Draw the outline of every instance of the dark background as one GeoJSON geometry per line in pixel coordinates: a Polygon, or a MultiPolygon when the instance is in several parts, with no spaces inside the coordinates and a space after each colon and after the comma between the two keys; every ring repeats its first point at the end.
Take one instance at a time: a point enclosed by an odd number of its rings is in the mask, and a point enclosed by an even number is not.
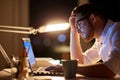
{"type": "Polygon", "coordinates": [[[114,21],[120,21],[120,0],[90,0],[88,1],[94,4],[98,5],[103,8],[104,12],[106,13],[108,17],[114,21]]]}
{"type": "Polygon", "coordinates": [[[30,25],[33,26],[38,27],[47,23],[48,22],[52,21],[50,20],[54,20],[56,19],[68,22],[68,19],[72,10],[76,5],[77,7],[77,2],[79,1],[75,0],[30,0],[30,25]]]}

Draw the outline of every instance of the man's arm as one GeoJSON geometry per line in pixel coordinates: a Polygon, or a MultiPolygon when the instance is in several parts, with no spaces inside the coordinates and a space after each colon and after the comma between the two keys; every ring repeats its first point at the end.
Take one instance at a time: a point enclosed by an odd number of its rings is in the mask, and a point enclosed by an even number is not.
{"type": "Polygon", "coordinates": [[[79,65],[78,68],[78,73],[87,77],[94,77],[107,78],[113,78],[115,75],[111,70],[104,65],[104,63],[95,63],[97,64],[87,65],[79,65]]]}
{"type": "Polygon", "coordinates": [[[78,59],[79,63],[82,64],[83,62],[83,56],[81,47],[80,42],[79,36],[77,32],[73,31],[71,31],[70,44],[70,53],[71,59],[78,59]]]}
{"type": "Polygon", "coordinates": [[[80,43],[80,38],[78,33],[77,30],[75,23],[75,16],[71,16],[69,19],[70,27],[71,25],[70,39],[70,53],[71,59],[77,59],[80,61],[78,62],[82,64],[83,62],[83,58],[82,51],[80,43]]]}

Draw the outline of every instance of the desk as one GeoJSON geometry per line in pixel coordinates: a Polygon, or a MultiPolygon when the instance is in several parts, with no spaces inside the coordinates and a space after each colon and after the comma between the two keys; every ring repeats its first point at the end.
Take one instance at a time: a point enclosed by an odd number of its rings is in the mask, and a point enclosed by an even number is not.
{"type": "MultiPolygon", "coordinates": [[[[102,78],[98,78],[86,77],[81,75],[77,75],[77,78],[75,79],[65,79],[64,76],[29,76],[29,80],[120,80],[120,76],[116,76],[115,78],[111,79],[102,78]]],[[[11,73],[6,71],[6,69],[2,70],[4,71],[0,71],[0,80],[11,80],[12,76],[11,78],[11,73]]],[[[10,71],[10,69],[7,70],[10,71]]]]}
{"type": "Polygon", "coordinates": [[[78,75],[76,79],[65,79],[64,76],[30,76],[30,79],[28,80],[120,80],[120,76],[116,76],[118,77],[112,79],[102,78],[91,78],[93,77],[89,78],[91,77],[87,77],[80,75],[78,75]]]}
{"type": "Polygon", "coordinates": [[[11,77],[10,69],[2,69],[4,70],[0,71],[0,80],[11,80],[12,76],[11,77]]]}

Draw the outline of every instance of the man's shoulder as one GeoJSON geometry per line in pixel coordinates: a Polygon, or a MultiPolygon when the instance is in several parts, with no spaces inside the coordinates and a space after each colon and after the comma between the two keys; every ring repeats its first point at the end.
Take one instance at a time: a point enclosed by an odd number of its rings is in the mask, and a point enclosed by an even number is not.
{"type": "Polygon", "coordinates": [[[110,40],[114,41],[115,42],[117,41],[115,40],[120,40],[120,36],[119,38],[120,34],[120,22],[114,22],[114,23],[110,30],[109,30],[111,34],[110,35],[110,40]]]}

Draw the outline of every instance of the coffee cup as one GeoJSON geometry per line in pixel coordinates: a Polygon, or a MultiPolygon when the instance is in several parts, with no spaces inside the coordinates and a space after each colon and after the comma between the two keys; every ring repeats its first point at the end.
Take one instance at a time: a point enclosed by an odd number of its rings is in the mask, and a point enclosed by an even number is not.
{"type": "Polygon", "coordinates": [[[77,66],[77,62],[78,64],[77,60],[64,60],[66,61],[62,61],[63,69],[64,74],[65,78],[71,79],[76,78],[77,66]]]}

